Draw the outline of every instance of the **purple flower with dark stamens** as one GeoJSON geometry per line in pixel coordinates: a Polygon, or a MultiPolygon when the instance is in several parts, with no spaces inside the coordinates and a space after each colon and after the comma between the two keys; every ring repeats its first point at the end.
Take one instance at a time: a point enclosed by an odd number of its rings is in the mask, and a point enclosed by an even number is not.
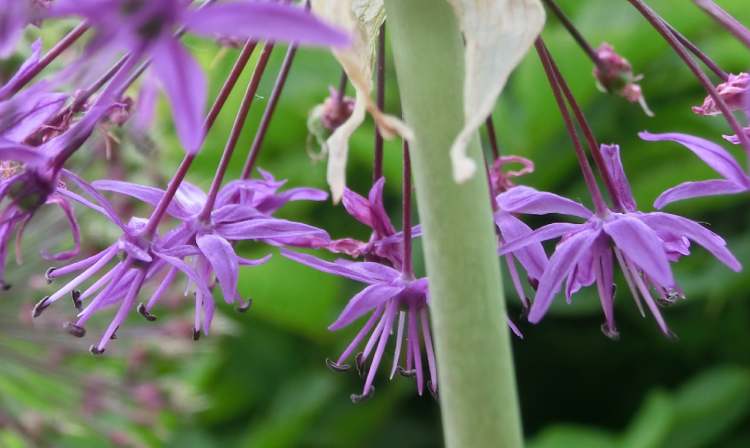
{"type": "Polygon", "coordinates": [[[92,45],[92,51],[125,49],[130,52],[129,67],[133,68],[138,61],[150,59],[156,77],[160,80],[172,106],[178,136],[189,153],[196,153],[200,148],[205,133],[202,125],[206,96],[206,81],[200,67],[174,35],[179,27],[184,26],[191,32],[211,38],[221,35],[245,39],[300,42],[305,44],[343,46],[349,43],[348,36],[322,23],[302,8],[281,3],[243,0],[213,4],[197,9],[190,8],[190,2],[179,0],[60,0],[48,11],[51,16],[79,15],[83,17],[96,28],[98,34],[92,45]]]}
{"type": "MultiPolygon", "coordinates": [[[[403,263],[403,237],[401,232],[397,232],[384,208],[383,197],[385,178],[380,177],[373,185],[367,198],[347,188],[344,191],[342,202],[347,212],[358,221],[373,230],[372,236],[368,242],[364,242],[350,238],[345,238],[332,241],[327,248],[330,252],[346,254],[354,258],[366,257],[387,260],[395,269],[400,269],[403,263]]],[[[419,237],[421,233],[421,227],[417,225],[412,228],[412,237],[419,237]]]]}
{"type": "Polygon", "coordinates": [[[617,337],[613,308],[613,271],[614,259],[619,264],[639,309],[643,299],[664,334],[671,335],[651,292],[652,288],[661,302],[671,302],[681,294],[675,283],[669,262],[680,252],[688,254],[686,238],[703,246],[720,261],[737,272],[742,266],[727,248],[724,239],[697,223],[676,215],[658,212],[644,213],[635,210],[635,204],[619,158],[619,148],[615,145],[602,145],[602,153],[617,189],[627,209],[620,213],[607,210],[602,216],[596,215],[577,202],[551,193],[541,192],[528,187],[516,187],[498,197],[499,206],[508,212],[540,215],[557,213],[575,216],[587,220],[581,224],[555,223],[544,226],[521,238],[507,243],[501,250],[502,255],[526,246],[555,238],[562,237],[539,282],[538,290],[529,314],[529,321],[536,324],[542,319],[563,282],[567,278],[566,294],[571,295],[582,287],[596,283],[605,319],[602,329],[608,337],[617,337]]]}
{"type": "MultiPolygon", "coordinates": [[[[0,213],[0,283],[7,286],[4,279],[4,264],[9,241],[14,231],[17,230],[16,246],[19,247],[24,228],[39,207],[46,204],[54,204],[60,206],[70,225],[74,243],[73,249],[55,254],[43,253],[48,258],[58,260],[67,259],[76,255],[80,248],[80,237],[79,228],[68,199],[80,198],[72,193],[68,194],[65,188],[61,188],[60,175],[62,171],[58,158],[82,145],[91,134],[105,110],[97,109],[92,111],[62,135],[50,140],[39,147],[30,147],[24,144],[0,138],[0,165],[2,169],[2,179],[0,179],[0,201],[9,200],[0,213]]],[[[100,208],[84,200],[85,204],[100,210],[100,208]]]]}
{"type": "Polygon", "coordinates": [[[662,193],[654,202],[654,207],[660,209],[670,203],[690,198],[741,193],[750,190],[750,178],[729,153],[720,146],[707,140],[686,134],[674,133],[654,134],[647,132],[642,132],[638,134],[645,141],[671,141],[680,144],[691,151],[710,167],[721,175],[724,179],[685,182],[669,189],[662,193]]]}
{"type": "MultiPolygon", "coordinates": [[[[151,311],[181,272],[194,287],[195,310],[194,339],[198,338],[201,332],[208,334],[215,307],[211,291],[217,281],[227,303],[236,303],[241,312],[250,306],[238,295],[237,284],[240,266],[252,266],[265,263],[271,256],[255,260],[245,259],[236,254],[232,242],[248,240],[259,241],[274,245],[297,245],[301,247],[319,247],[327,245],[330,239],[324,231],[305,224],[274,218],[270,214],[288,201],[302,199],[323,200],[328,196],[317,189],[294,189],[278,192],[284,181],[278,182],[266,172],[263,180],[238,181],[228,185],[220,192],[214,209],[205,220],[200,217],[208,196],[196,186],[183,181],[166,212],[181,223],[161,237],[152,237],[145,234],[147,220],[135,218],[126,226],[119,224],[124,233],[116,243],[89,259],[48,271],[47,278],[52,279],[75,272],[84,271],[54,294],[40,301],[35,310],[35,315],[100,272],[119,253],[123,259],[75,298],[80,304],[92,297],[91,303],[80,312],[76,321],[68,325],[69,332],[77,336],[85,335],[84,324],[95,312],[119,303],[119,308],[112,322],[98,343],[91,348],[92,353],[99,354],[104,351],[111,337],[130,311],[135,309],[148,320],[156,320],[151,311]],[[151,297],[144,303],[134,306],[144,284],[159,276],[163,279],[151,297]]],[[[165,192],[159,189],[120,181],[96,181],[93,185],[98,189],[127,195],[152,205],[158,204],[165,192]]],[[[111,214],[110,219],[119,223],[117,215],[111,214]]]]}
{"type": "Polygon", "coordinates": [[[370,316],[354,339],[335,362],[328,360],[328,365],[335,370],[342,371],[351,368],[345,363],[370,335],[363,350],[353,358],[357,368],[365,378],[362,394],[351,394],[352,401],[356,403],[370,397],[374,391],[373,383],[388,342],[396,327],[396,335],[393,362],[390,372],[391,379],[398,371],[407,376],[415,376],[419,395],[423,393],[425,382],[422,349],[423,343],[430,378],[427,385],[431,393],[437,394],[438,383],[435,358],[429,324],[428,308],[429,300],[428,282],[426,278],[405,278],[400,271],[380,263],[339,260],[332,262],[325,261],[313,256],[282,249],[281,254],[290,259],[318,270],[364,283],[369,285],[350,300],[335,322],[328,327],[332,331],[340,330],[366,315],[370,316]],[[401,362],[402,351],[405,351],[405,362],[401,362]],[[406,348],[401,348],[406,337],[406,348]],[[365,367],[372,354],[370,365],[365,367]]]}
{"type": "MultiPolygon", "coordinates": [[[[742,72],[738,74],[729,74],[727,80],[717,85],[716,88],[718,94],[726,103],[729,108],[734,111],[744,109],[743,97],[750,92],[750,74],[742,72]]],[[[707,96],[701,106],[696,106],[692,107],[692,111],[699,115],[717,115],[721,114],[714,100],[711,96],[707,96]]]]}

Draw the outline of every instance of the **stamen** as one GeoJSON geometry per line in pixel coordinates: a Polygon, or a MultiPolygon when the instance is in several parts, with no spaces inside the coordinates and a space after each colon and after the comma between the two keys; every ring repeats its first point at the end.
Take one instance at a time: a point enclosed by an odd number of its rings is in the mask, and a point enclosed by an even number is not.
{"type": "Polygon", "coordinates": [[[146,304],[140,303],[137,308],[137,312],[143,316],[146,320],[152,322],[157,320],[157,316],[150,313],[147,309],[145,305],[146,304]]]}
{"type": "Polygon", "coordinates": [[[369,399],[373,396],[375,390],[375,386],[370,386],[368,390],[362,394],[351,394],[350,397],[352,403],[357,404],[365,401],[369,399]]]}
{"type": "Polygon", "coordinates": [[[80,290],[74,289],[71,293],[72,303],[73,301],[74,306],[77,311],[81,311],[82,309],[82,300],[80,299],[81,295],[81,291],[80,290]]]}
{"type": "Polygon", "coordinates": [[[91,345],[89,349],[90,353],[94,355],[101,355],[105,352],[105,348],[100,348],[95,345],[91,345]]]}
{"type": "Polygon", "coordinates": [[[345,372],[349,370],[350,370],[350,366],[347,364],[340,364],[331,360],[328,358],[326,358],[325,362],[328,368],[336,372],[345,372]]]}
{"type": "Polygon", "coordinates": [[[393,379],[399,367],[398,363],[400,358],[402,342],[403,338],[403,333],[405,322],[405,311],[399,311],[399,317],[397,330],[396,343],[394,351],[394,355],[391,372],[389,378],[389,379],[393,379]]]}
{"type": "Polygon", "coordinates": [[[34,307],[32,311],[32,317],[34,318],[38,318],[42,313],[50,304],[49,300],[50,296],[45,296],[47,297],[42,298],[34,307]]]}
{"type": "Polygon", "coordinates": [[[251,308],[253,304],[253,300],[250,298],[246,299],[248,300],[242,302],[240,298],[240,304],[236,309],[237,312],[241,313],[245,313],[251,308]]]}
{"type": "Polygon", "coordinates": [[[419,329],[417,319],[417,311],[415,305],[410,305],[408,312],[408,330],[409,342],[412,346],[412,350],[414,362],[418,394],[421,396],[423,393],[424,384],[421,355],[420,344],[418,333],[419,329]]]}
{"type": "Polygon", "coordinates": [[[71,322],[66,322],[64,325],[64,329],[71,335],[78,338],[83,338],[86,333],[86,328],[82,327],[71,322]]]}

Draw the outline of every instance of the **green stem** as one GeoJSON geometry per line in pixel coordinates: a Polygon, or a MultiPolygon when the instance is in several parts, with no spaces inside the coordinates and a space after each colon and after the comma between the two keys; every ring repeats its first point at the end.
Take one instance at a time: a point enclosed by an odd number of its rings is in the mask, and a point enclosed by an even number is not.
{"type": "MultiPolygon", "coordinates": [[[[427,271],[430,280],[431,312],[439,371],[440,398],[446,446],[452,448],[495,447],[519,447],[523,445],[512,357],[490,205],[487,199],[489,192],[485,179],[478,175],[464,184],[456,184],[452,179],[449,148],[463,125],[463,44],[452,9],[444,0],[385,0],[404,117],[417,136],[411,147],[419,213],[424,231],[423,239],[427,271]]],[[[478,137],[472,142],[469,153],[479,166],[482,162],[478,137]]]]}

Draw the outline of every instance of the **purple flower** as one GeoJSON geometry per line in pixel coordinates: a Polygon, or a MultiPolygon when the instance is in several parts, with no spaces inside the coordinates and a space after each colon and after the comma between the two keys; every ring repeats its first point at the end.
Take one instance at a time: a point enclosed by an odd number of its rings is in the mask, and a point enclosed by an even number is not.
{"type": "MultiPolygon", "coordinates": [[[[62,171],[58,157],[80,146],[91,134],[105,110],[97,109],[92,111],[67,131],[38,147],[32,147],[0,137],[0,166],[2,170],[0,181],[0,201],[7,200],[7,204],[0,213],[0,284],[7,288],[4,277],[4,268],[10,239],[16,230],[16,246],[19,247],[24,228],[40,206],[47,204],[59,205],[70,224],[74,247],[70,250],[54,254],[43,252],[45,258],[59,260],[68,259],[78,254],[80,247],[80,238],[79,227],[69,200],[79,201],[92,208],[101,211],[101,207],[97,206],[64,188],[60,178],[62,171]]],[[[10,127],[6,135],[17,136],[13,133],[25,128],[21,123],[10,127]]],[[[66,172],[65,177],[75,176],[66,172]]]]}
{"type": "Polygon", "coordinates": [[[654,134],[647,132],[642,132],[638,134],[645,141],[671,141],[683,145],[724,178],[703,181],[685,182],[667,190],[660,195],[654,203],[654,207],[660,209],[672,202],[690,198],[728,194],[744,193],[750,189],[750,178],[727,151],[718,145],[707,140],[686,134],[674,133],[654,134]]]}
{"type": "MultiPolygon", "coordinates": [[[[738,74],[729,74],[726,81],[716,86],[717,93],[726,103],[730,110],[742,110],[744,107],[743,97],[750,92],[750,74],[742,72],[738,74]]],[[[701,106],[696,106],[692,107],[692,111],[699,115],[717,115],[722,114],[711,96],[707,96],[701,106]]]]}
{"type": "Polygon", "coordinates": [[[308,44],[341,46],[349,44],[348,36],[322,23],[302,8],[281,3],[243,0],[219,3],[196,9],[189,8],[190,3],[182,0],[59,0],[50,10],[50,15],[56,16],[77,15],[86,18],[98,31],[91,50],[107,48],[115,50],[124,49],[130,52],[130,67],[138,60],[150,59],[156,77],[160,80],[172,106],[178,136],[189,153],[196,153],[200,148],[205,133],[202,124],[206,97],[206,82],[201,68],[175,36],[176,29],[183,25],[193,33],[214,38],[219,35],[245,39],[280,41],[291,41],[308,44]]]}
{"type": "MultiPolygon", "coordinates": [[[[283,184],[264,171],[264,179],[232,182],[218,194],[214,210],[204,218],[203,212],[208,196],[196,186],[183,181],[166,212],[179,221],[179,225],[160,237],[146,234],[147,220],[135,217],[125,226],[113,212],[105,214],[122,229],[123,234],[117,242],[97,254],[66,266],[49,270],[47,276],[50,280],[77,272],[81,272],[54,294],[41,300],[35,308],[34,315],[38,316],[44,309],[71,292],[76,306],[81,308],[76,321],[66,325],[70,333],[80,337],[85,335],[84,325],[94,313],[119,303],[118,311],[98,343],[90,347],[93,354],[101,354],[130,311],[135,309],[148,320],[155,320],[152,310],[181,273],[187,277],[195,298],[194,339],[198,338],[201,332],[208,334],[215,307],[211,291],[217,281],[226,303],[238,303],[238,310],[245,311],[249,306],[238,294],[237,285],[240,266],[252,266],[265,263],[271,256],[252,261],[238,256],[233,247],[233,242],[247,240],[260,241],[274,245],[296,244],[302,247],[319,247],[328,244],[330,239],[324,231],[304,224],[275,218],[269,215],[290,200],[308,199],[323,200],[328,196],[322,191],[310,189],[293,189],[278,193],[283,184]],[[136,301],[144,284],[159,277],[160,283],[150,298],[136,307],[136,301]],[[98,275],[98,279],[83,292],[75,290],[83,283],[98,275]],[[123,258],[104,274],[100,275],[118,254],[123,258]],[[84,301],[91,298],[90,303],[83,309],[84,301]]],[[[118,181],[97,181],[92,184],[96,189],[124,194],[155,206],[166,192],[156,188],[118,181]]],[[[90,194],[100,197],[95,189],[90,194]]]]}
{"type": "MultiPolygon", "coordinates": [[[[342,202],[347,212],[358,221],[372,229],[373,233],[370,239],[367,243],[350,238],[345,238],[332,241],[326,249],[334,253],[343,253],[355,258],[365,257],[371,259],[377,259],[386,260],[398,270],[403,266],[403,233],[396,231],[384,207],[383,198],[385,179],[381,177],[373,185],[367,198],[345,187],[342,202]]],[[[419,237],[421,233],[421,226],[413,226],[412,237],[419,237]]]]}
{"type": "Polygon", "coordinates": [[[615,145],[603,145],[602,152],[618,192],[627,208],[621,213],[607,210],[604,216],[595,215],[579,203],[551,193],[541,192],[528,187],[516,187],[498,197],[499,206],[508,212],[540,215],[557,213],[575,216],[587,220],[581,224],[555,223],[544,226],[524,237],[507,243],[500,252],[504,255],[529,245],[555,238],[562,237],[539,282],[537,293],[529,313],[529,321],[536,324],[542,319],[563,282],[567,278],[566,294],[568,298],[581,288],[596,283],[605,319],[602,329],[609,337],[617,337],[613,306],[613,271],[614,259],[619,264],[637,305],[642,310],[641,299],[645,302],[663,333],[671,334],[652,295],[652,288],[662,302],[671,302],[681,294],[674,280],[669,261],[689,253],[687,239],[700,244],[731,269],[739,272],[741,265],[728,249],[722,238],[695,222],[676,215],[658,212],[644,213],[637,211],[619,157],[619,148],[615,145]]]}
{"type": "Polygon", "coordinates": [[[367,368],[362,394],[351,394],[352,401],[356,403],[370,397],[374,391],[373,382],[389,340],[396,325],[396,335],[393,361],[390,373],[391,380],[398,371],[406,376],[415,376],[419,395],[423,393],[425,383],[422,350],[423,343],[430,379],[426,384],[432,394],[436,394],[438,385],[435,357],[429,325],[428,307],[429,299],[427,278],[405,278],[400,271],[380,263],[368,262],[352,262],[347,260],[325,261],[313,256],[282,249],[281,254],[290,259],[318,270],[364,283],[369,285],[350,300],[335,322],[329,326],[329,330],[334,331],[344,328],[369,313],[369,317],[353,340],[336,361],[327,361],[330,368],[339,371],[349,370],[349,366],[345,363],[367,338],[364,350],[353,357],[357,368],[364,376],[365,365],[372,355],[371,365],[367,368]],[[402,348],[406,337],[405,361],[401,364],[402,348]]]}

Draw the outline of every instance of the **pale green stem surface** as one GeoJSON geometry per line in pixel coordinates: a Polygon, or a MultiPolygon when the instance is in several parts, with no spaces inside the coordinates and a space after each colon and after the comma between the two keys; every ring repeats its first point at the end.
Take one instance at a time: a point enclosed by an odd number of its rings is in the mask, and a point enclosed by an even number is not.
{"type": "MultiPolygon", "coordinates": [[[[481,172],[465,184],[457,185],[452,178],[449,148],[463,125],[463,44],[452,9],[445,0],[385,0],[404,117],[414,131],[416,138],[411,147],[419,213],[424,231],[423,239],[427,271],[430,281],[430,308],[438,362],[440,403],[446,443],[448,448],[505,447],[513,448],[523,446],[509,331],[507,325],[487,182],[481,172]]],[[[474,138],[469,153],[479,166],[483,165],[478,138],[474,138]]]]}

